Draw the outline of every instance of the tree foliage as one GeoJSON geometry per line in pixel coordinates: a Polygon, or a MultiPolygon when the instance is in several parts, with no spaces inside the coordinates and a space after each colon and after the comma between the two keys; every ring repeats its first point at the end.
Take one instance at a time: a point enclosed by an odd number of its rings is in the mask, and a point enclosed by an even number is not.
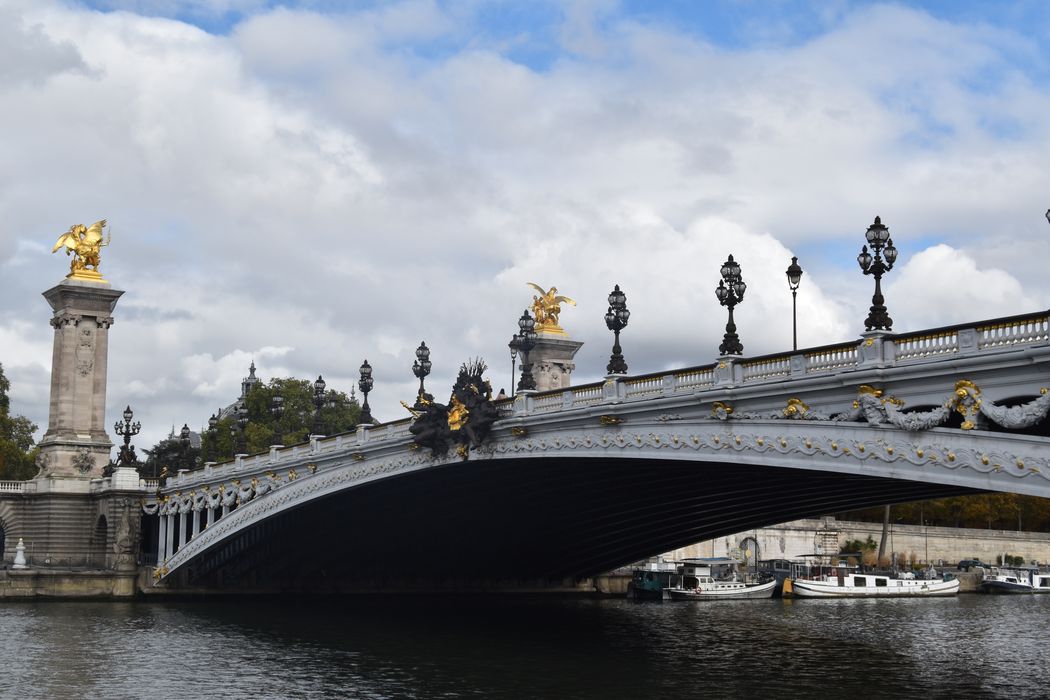
{"type": "Polygon", "coordinates": [[[10,416],[10,402],[8,394],[10,383],[4,374],[2,364],[0,364],[0,480],[24,480],[32,478],[36,472],[35,460],[37,452],[34,446],[33,434],[38,427],[23,416],[10,416]]]}
{"type": "MultiPolygon", "coordinates": [[[[924,523],[933,526],[964,527],[970,528],[1050,532],[1050,499],[1016,494],[994,493],[969,496],[963,496],[892,505],[891,522],[916,525],[924,523]]],[[[837,514],[841,519],[881,522],[884,508],[879,507],[837,514]]]]}
{"type": "MultiPolygon", "coordinates": [[[[247,454],[265,452],[275,442],[277,421],[271,410],[274,395],[279,394],[283,399],[284,412],[280,420],[281,444],[292,445],[305,442],[314,429],[315,417],[314,389],[312,381],[292,378],[274,378],[268,384],[259,383],[252,387],[245,400],[249,421],[244,431],[247,454]]],[[[327,390],[321,412],[320,434],[333,435],[353,430],[356,426],[360,415],[360,406],[342,391],[327,390]]],[[[238,429],[234,416],[221,419],[214,431],[206,430],[203,435],[201,453],[204,459],[213,458],[217,461],[232,458],[235,452],[238,429]]]]}

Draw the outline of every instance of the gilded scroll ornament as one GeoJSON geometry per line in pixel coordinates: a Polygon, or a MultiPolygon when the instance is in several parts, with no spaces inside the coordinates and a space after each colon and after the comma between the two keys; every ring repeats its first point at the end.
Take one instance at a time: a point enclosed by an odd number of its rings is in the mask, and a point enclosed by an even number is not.
{"type": "Polygon", "coordinates": [[[536,283],[526,283],[539,292],[538,296],[534,294],[532,307],[536,332],[560,335],[566,335],[565,331],[559,324],[559,316],[561,312],[561,303],[566,303],[576,307],[576,302],[569,297],[557,294],[557,288],[552,286],[546,291],[536,283]]]}
{"type": "Polygon", "coordinates": [[[108,223],[104,219],[94,223],[89,227],[82,224],[78,224],[71,226],[69,231],[60,236],[52,249],[53,254],[64,247],[67,255],[73,256],[67,278],[98,282],[105,281],[99,271],[101,248],[111,243],[109,232],[103,239],[103,230],[108,223]]]}

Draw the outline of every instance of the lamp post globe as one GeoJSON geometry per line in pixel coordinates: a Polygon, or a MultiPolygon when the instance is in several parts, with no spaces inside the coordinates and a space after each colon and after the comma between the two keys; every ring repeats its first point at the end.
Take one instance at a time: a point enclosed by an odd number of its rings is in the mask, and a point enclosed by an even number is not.
{"type": "Polygon", "coordinates": [[[249,423],[249,418],[247,406],[243,402],[238,405],[236,412],[236,422],[238,427],[237,436],[237,454],[246,454],[247,450],[246,435],[245,436],[246,429],[249,423]]]}
{"type": "Polygon", "coordinates": [[[881,217],[876,216],[874,222],[865,232],[866,243],[857,257],[857,261],[864,274],[873,276],[875,280],[875,290],[865,325],[867,331],[878,330],[890,331],[892,327],[892,319],[889,315],[881,289],[881,279],[884,274],[892,269],[897,258],[898,252],[894,245],[888,229],[881,221],[881,217]]]}
{"type": "Polygon", "coordinates": [[[792,294],[792,304],[793,350],[797,350],[797,291],[803,274],[803,270],[798,264],[798,258],[793,255],[791,262],[786,271],[787,280],[792,294]]]}
{"type": "Polygon", "coordinates": [[[372,425],[374,420],[370,412],[368,401],[368,394],[372,389],[374,384],[372,367],[366,359],[359,368],[359,375],[358,387],[361,391],[363,395],[363,403],[359,418],[359,424],[372,425]]]}
{"type": "Polygon", "coordinates": [[[715,290],[715,294],[720,304],[728,308],[728,318],[725,335],[718,351],[723,355],[742,355],[743,347],[736,332],[736,327],[733,314],[735,306],[742,302],[746,291],[746,285],[741,276],[741,267],[734,259],[733,255],[729,255],[727,261],[721,266],[720,273],[721,277],[715,290]]]}

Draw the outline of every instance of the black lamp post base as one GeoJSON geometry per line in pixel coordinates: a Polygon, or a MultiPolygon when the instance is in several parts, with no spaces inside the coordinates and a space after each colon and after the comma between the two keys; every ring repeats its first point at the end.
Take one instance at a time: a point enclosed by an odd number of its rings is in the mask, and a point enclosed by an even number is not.
{"type": "Polygon", "coordinates": [[[743,351],[743,346],[739,340],[739,336],[735,333],[726,333],[722,342],[719,347],[720,354],[725,355],[742,355],[743,351]]]}
{"type": "Polygon", "coordinates": [[[887,307],[873,305],[869,310],[869,314],[865,321],[866,331],[878,330],[883,330],[888,331],[892,330],[892,319],[888,314],[887,307]]]}

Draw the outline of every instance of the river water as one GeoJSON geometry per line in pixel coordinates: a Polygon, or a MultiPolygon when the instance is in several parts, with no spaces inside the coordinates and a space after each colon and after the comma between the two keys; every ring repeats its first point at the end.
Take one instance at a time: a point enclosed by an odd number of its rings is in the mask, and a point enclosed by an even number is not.
{"type": "Polygon", "coordinates": [[[1045,697],[1050,691],[1046,635],[1050,625],[1050,596],[960,596],[950,599],[755,601],[641,603],[619,600],[513,597],[312,599],[284,598],[154,602],[2,602],[0,610],[0,697],[25,698],[629,698],[733,698],[761,693],[774,697],[949,697],[1045,697]]]}

